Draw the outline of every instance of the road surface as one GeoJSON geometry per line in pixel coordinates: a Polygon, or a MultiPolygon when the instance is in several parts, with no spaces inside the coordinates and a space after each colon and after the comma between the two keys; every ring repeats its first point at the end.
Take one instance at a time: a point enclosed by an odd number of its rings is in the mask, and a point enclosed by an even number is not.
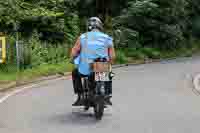
{"type": "Polygon", "coordinates": [[[157,63],[119,68],[115,69],[116,76],[114,80],[113,89],[113,107],[106,110],[102,121],[98,122],[94,120],[92,109],[90,111],[86,112],[79,108],[72,108],[71,105],[75,98],[72,94],[71,80],[63,79],[48,82],[24,91],[10,97],[0,104],[0,133],[200,133],[200,96],[192,91],[191,77],[199,72],[200,72],[200,58],[194,58],[182,59],[157,63]]]}

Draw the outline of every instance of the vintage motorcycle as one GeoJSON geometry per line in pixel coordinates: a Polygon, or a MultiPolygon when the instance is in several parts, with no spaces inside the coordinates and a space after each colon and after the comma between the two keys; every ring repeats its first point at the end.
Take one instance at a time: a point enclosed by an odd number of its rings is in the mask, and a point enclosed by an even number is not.
{"type": "Polygon", "coordinates": [[[104,113],[104,108],[108,107],[107,106],[107,105],[111,105],[111,103],[109,103],[111,96],[109,95],[108,94],[109,91],[112,91],[112,78],[114,77],[114,73],[112,71],[112,67],[110,63],[104,58],[97,58],[91,65],[92,74],[89,76],[85,76],[81,77],[82,85],[84,91],[83,98],[84,108],[86,111],[91,107],[93,107],[94,111],[95,117],[97,120],[101,120],[104,113]]]}

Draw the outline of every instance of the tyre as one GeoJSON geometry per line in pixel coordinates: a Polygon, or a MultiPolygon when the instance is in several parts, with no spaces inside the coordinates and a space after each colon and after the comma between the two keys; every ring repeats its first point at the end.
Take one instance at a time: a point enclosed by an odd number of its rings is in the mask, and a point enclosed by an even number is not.
{"type": "Polygon", "coordinates": [[[84,111],[88,111],[90,107],[89,106],[85,106],[84,109],[84,111]]]}
{"type": "Polygon", "coordinates": [[[101,120],[103,116],[104,110],[104,99],[103,98],[99,98],[96,102],[95,106],[94,107],[95,118],[98,120],[101,120]]]}

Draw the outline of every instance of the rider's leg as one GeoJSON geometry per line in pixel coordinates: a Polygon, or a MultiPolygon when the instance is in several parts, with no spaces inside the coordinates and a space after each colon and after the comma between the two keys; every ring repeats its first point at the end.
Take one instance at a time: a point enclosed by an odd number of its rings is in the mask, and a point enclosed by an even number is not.
{"type": "Polygon", "coordinates": [[[77,77],[76,79],[77,75],[77,69],[75,68],[72,72],[72,79],[74,91],[75,94],[78,94],[79,91],[77,81],[77,77]]]}
{"type": "Polygon", "coordinates": [[[96,84],[94,80],[94,74],[92,73],[89,77],[89,87],[94,93],[96,85],[96,84]]]}
{"type": "Polygon", "coordinates": [[[112,81],[107,81],[106,84],[106,95],[112,95],[112,81]]]}
{"type": "Polygon", "coordinates": [[[112,105],[111,99],[110,99],[112,96],[112,81],[109,81],[105,83],[106,93],[106,94],[109,98],[107,101],[108,106],[109,105],[112,105]]]}
{"type": "Polygon", "coordinates": [[[72,72],[72,79],[73,83],[74,93],[77,94],[77,100],[71,105],[75,106],[78,106],[82,104],[81,102],[82,98],[83,92],[81,84],[81,78],[77,68],[75,68],[72,72]]]}

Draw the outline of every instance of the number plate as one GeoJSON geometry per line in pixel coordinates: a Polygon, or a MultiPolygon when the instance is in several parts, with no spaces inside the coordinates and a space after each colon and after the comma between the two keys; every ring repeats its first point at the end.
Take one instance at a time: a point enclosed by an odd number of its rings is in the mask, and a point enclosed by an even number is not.
{"type": "Polygon", "coordinates": [[[109,72],[95,72],[95,81],[109,81],[109,72]]]}

